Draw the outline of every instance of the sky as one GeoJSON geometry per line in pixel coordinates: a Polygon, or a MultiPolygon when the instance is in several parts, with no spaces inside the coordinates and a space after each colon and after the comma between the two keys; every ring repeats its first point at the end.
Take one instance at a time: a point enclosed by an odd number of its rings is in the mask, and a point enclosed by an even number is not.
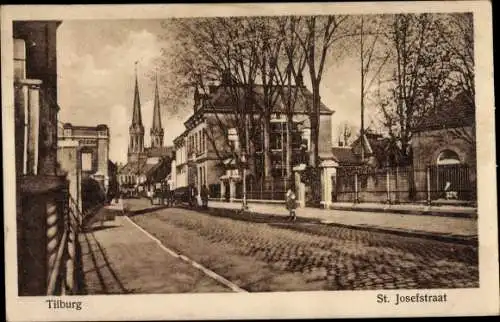
{"type": "MultiPolygon", "coordinates": [[[[107,124],[110,129],[110,157],[112,161],[125,163],[127,158],[128,130],[132,116],[134,80],[134,62],[138,61],[138,78],[146,147],[150,143],[149,132],[152,122],[154,91],[154,81],[150,76],[157,68],[156,64],[163,49],[170,47],[164,36],[169,32],[163,29],[159,20],[65,20],[58,29],[58,99],[60,107],[59,120],[77,125],[94,126],[98,124],[107,124]]],[[[332,129],[333,143],[337,142],[337,125],[346,121],[359,128],[360,118],[359,89],[360,78],[357,57],[346,57],[341,61],[329,62],[323,76],[321,90],[321,99],[329,108],[335,111],[332,117],[332,129]]],[[[161,105],[162,124],[165,131],[164,145],[171,145],[174,138],[184,131],[183,122],[192,114],[192,102],[187,106],[175,106],[167,101],[161,105]]],[[[160,81],[159,88],[162,97],[162,85],[160,81]]],[[[364,123],[370,124],[369,115],[364,123]]]]}

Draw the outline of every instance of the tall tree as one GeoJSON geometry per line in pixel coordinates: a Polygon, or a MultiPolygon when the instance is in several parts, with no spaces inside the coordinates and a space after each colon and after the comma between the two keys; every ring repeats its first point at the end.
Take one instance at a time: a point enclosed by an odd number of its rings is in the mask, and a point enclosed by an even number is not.
{"type": "Polygon", "coordinates": [[[239,141],[239,147],[248,153],[250,148],[251,136],[259,131],[256,128],[257,122],[248,115],[254,115],[255,109],[254,85],[258,72],[258,54],[259,30],[250,18],[225,18],[176,19],[169,21],[168,28],[175,29],[177,36],[178,52],[175,63],[177,73],[184,76],[184,80],[187,86],[194,86],[201,91],[200,95],[204,108],[214,116],[213,124],[207,127],[207,138],[222,161],[226,156],[227,150],[231,150],[234,157],[239,161],[240,154],[234,154],[234,147],[228,139],[228,130],[232,128],[236,130],[239,141]],[[221,90],[230,100],[224,103],[230,105],[233,113],[219,113],[218,106],[213,106],[208,98],[210,85],[214,82],[220,83],[221,90]],[[217,145],[216,141],[222,138],[225,143],[223,146],[217,145]]]}
{"type": "MultiPolygon", "coordinates": [[[[383,16],[373,15],[366,17],[361,14],[359,25],[359,36],[353,38],[359,38],[360,74],[360,107],[361,111],[360,136],[364,141],[365,128],[365,112],[367,96],[375,80],[378,79],[391,54],[387,53],[380,53],[380,45],[384,43],[380,39],[381,34],[386,22],[383,16]]],[[[362,143],[361,156],[363,162],[365,155],[364,146],[362,143]]]]}
{"type": "Polygon", "coordinates": [[[285,142],[286,146],[285,165],[285,170],[288,181],[291,181],[292,177],[293,155],[293,136],[295,131],[293,117],[295,113],[297,100],[300,95],[304,95],[303,72],[306,66],[306,56],[301,46],[296,33],[296,29],[298,21],[296,17],[289,16],[277,19],[279,33],[284,39],[284,43],[282,47],[281,55],[277,57],[280,61],[275,61],[275,72],[277,75],[276,79],[281,101],[284,108],[284,113],[286,117],[286,132],[285,142]]]}
{"type": "MultiPolygon", "coordinates": [[[[471,111],[475,111],[475,80],[474,57],[474,30],[473,17],[472,13],[455,13],[444,16],[442,19],[437,20],[436,23],[439,38],[445,49],[450,55],[450,73],[451,83],[455,91],[460,97],[460,104],[467,104],[471,111]]],[[[450,130],[454,136],[463,140],[467,143],[475,146],[476,141],[475,128],[475,120],[472,123],[472,130],[467,129],[467,127],[459,127],[450,130]]]]}
{"type": "MultiPolygon", "coordinates": [[[[311,146],[310,165],[314,169],[311,174],[312,178],[311,186],[316,187],[320,187],[319,167],[320,163],[319,156],[319,124],[321,100],[320,91],[320,87],[327,59],[331,54],[332,46],[345,37],[352,35],[352,30],[343,27],[347,26],[348,16],[338,15],[332,15],[330,16],[311,16],[297,18],[300,25],[295,31],[298,40],[306,55],[306,62],[309,73],[309,77],[311,84],[313,100],[309,113],[311,128],[311,146]]],[[[321,193],[320,189],[312,189],[313,204],[319,204],[321,193]]]]}
{"type": "Polygon", "coordinates": [[[450,73],[450,55],[443,47],[436,34],[435,16],[430,14],[403,14],[394,16],[390,29],[387,34],[393,69],[393,75],[389,85],[389,94],[380,105],[385,118],[385,124],[390,135],[397,138],[404,154],[409,154],[411,140],[414,128],[418,126],[422,119],[449,97],[451,93],[449,77],[450,73]]]}

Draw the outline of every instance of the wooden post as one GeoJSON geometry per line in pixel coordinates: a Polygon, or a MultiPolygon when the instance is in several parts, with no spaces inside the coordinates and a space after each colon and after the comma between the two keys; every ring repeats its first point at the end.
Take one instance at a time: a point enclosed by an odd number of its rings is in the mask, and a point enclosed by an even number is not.
{"type": "Polygon", "coordinates": [[[390,180],[389,167],[387,167],[386,174],[386,182],[387,200],[387,204],[389,204],[391,203],[390,190],[390,180]]]}
{"type": "Polygon", "coordinates": [[[399,190],[398,186],[399,174],[399,167],[396,167],[395,184],[395,203],[399,204],[399,190]]]}
{"type": "Polygon", "coordinates": [[[431,190],[430,173],[430,167],[427,167],[426,175],[427,187],[427,203],[430,207],[431,203],[431,190]]]}
{"type": "Polygon", "coordinates": [[[354,202],[357,203],[359,203],[358,188],[358,176],[356,172],[354,175],[355,192],[355,198],[354,202]]]}

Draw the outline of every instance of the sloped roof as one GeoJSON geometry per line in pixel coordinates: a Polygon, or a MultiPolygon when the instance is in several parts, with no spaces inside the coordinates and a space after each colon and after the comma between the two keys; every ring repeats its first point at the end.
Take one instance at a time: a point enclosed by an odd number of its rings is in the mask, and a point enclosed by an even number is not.
{"type": "Polygon", "coordinates": [[[405,157],[403,153],[394,141],[389,138],[376,133],[372,133],[368,131],[364,135],[363,141],[359,136],[351,145],[353,154],[360,159],[361,153],[361,140],[363,143],[365,153],[365,157],[374,157],[379,163],[392,162],[397,162],[402,163],[406,162],[405,157]]]}
{"type": "MultiPolygon", "coordinates": [[[[231,108],[235,99],[232,96],[234,90],[224,86],[219,86],[210,97],[207,101],[210,105],[210,107],[218,110],[231,108]]],[[[294,110],[295,113],[307,113],[310,107],[312,107],[313,101],[313,95],[306,87],[300,86],[292,86],[292,97],[297,94],[294,110]],[[299,91],[296,94],[295,91],[299,91]]],[[[258,105],[263,106],[264,104],[264,86],[260,84],[256,84],[254,87],[255,100],[258,105]]],[[[286,105],[282,100],[278,89],[274,88],[273,91],[273,95],[277,95],[274,112],[279,112],[283,113],[286,105]]],[[[323,102],[320,102],[320,114],[333,114],[334,111],[330,110],[323,102]]],[[[234,88],[238,91],[233,94],[243,98],[245,89],[242,85],[234,88]]],[[[283,88],[284,95],[287,96],[289,91],[288,86],[283,88]]]]}
{"type": "Polygon", "coordinates": [[[125,175],[134,175],[140,173],[140,171],[142,167],[142,162],[130,162],[126,164],[119,170],[119,172],[120,174],[125,175]]]}
{"type": "Polygon", "coordinates": [[[462,93],[437,108],[432,110],[420,120],[419,124],[414,128],[414,132],[419,132],[429,130],[452,128],[467,126],[472,126],[475,122],[475,104],[466,94],[462,93]]]}
{"type": "Polygon", "coordinates": [[[125,165],[119,172],[121,175],[137,175],[142,174],[148,176],[159,167],[161,166],[163,162],[161,161],[155,164],[151,164],[147,163],[147,160],[142,160],[138,162],[130,162],[125,165]]]}
{"type": "Polygon", "coordinates": [[[341,165],[354,165],[359,164],[361,163],[358,157],[354,153],[352,148],[350,147],[332,147],[332,149],[333,159],[341,165]]]}
{"type": "Polygon", "coordinates": [[[171,157],[174,150],[175,150],[173,146],[162,146],[160,147],[150,148],[146,148],[146,150],[148,157],[171,157]]]}

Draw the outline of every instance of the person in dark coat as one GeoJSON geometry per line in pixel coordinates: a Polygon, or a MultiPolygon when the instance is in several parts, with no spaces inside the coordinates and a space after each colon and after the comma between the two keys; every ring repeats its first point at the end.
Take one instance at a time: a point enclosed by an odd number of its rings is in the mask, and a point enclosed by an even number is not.
{"type": "Polygon", "coordinates": [[[289,219],[295,221],[296,219],[296,215],[295,210],[297,206],[296,201],[296,196],[292,189],[288,189],[287,193],[286,194],[286,207],[289,212],[289,219]]]}
{"type": "Polygon", "coordinates": [[[195,207],[193,206],[197,205],[197,197],[198,193],[197,189],[194,184],[192,184],[190,185],[189,198],[189,203],[190,207],[195,207]]]}
{"type": "Polygon", "coordinates": [[[201,189],[200,195],[202,202],[202,207],[205,209],[209,208],[208,207],[208,203],[209,193],[208,189],[206,185],[203,185],[201,189]]]}

